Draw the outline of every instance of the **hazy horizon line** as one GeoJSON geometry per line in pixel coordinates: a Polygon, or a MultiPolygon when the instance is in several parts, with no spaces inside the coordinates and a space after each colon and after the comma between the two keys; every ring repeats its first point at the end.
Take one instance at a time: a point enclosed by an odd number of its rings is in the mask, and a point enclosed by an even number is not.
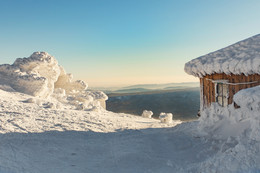
{"type": "Polygon", "coordinates": [[[164,83],[140,83],[126,84],[110,85],[105,86],[103,85],[91,85],[89,84],[88,88],[119,88],[132,86],[145,85],[161,85],[174,84],[178,84],[193,83],[199,83],[199,81],[195,82],[197,81],[192,81],[186,82],[187,81],[183,82],[170,82],[166,83],[168,82],[164,83]]]}

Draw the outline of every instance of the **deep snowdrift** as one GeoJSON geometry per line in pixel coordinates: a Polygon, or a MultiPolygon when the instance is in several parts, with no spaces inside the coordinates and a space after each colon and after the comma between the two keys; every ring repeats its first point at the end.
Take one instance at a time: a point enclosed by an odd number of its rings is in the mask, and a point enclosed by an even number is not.
{"type": "Polygon", "coordinates": [[[98,110],[102,109],[101,106],[105,108],[105,100],[107,100],[107,96],[103,92],[97,91],[93,92],[89,91],[86,91],[88,85],[82,80],[73,81],[73,77],[72,74],[67,74],[62,66],[58,65],[57,60],[52,56],[45,52],[34,52],[30,57],[26,58],[19,58],[11,65],[5,64],[0,66],[0,83],[2,89],[13,90],[41,98],[46,98],[53,97],[64,103],[68,103],[75,106],[76,109],[86,110],[98,110]]]}
{"type": "Polygon", "coordinates": [[[214,103],[210,108],[205,110],[201,115],[199,122],[198,129],[200,133],[206,136],[206,140],[212,140],[219,143],[219,148],[215,156],[209,159],[201,164],[201,168],[202,172],[260,172],[260,86],[255,87],[242,90],[234,96],[234,100],[241,108],[235,109],[231,104],[227,107],[221,107],[214,103]]]}

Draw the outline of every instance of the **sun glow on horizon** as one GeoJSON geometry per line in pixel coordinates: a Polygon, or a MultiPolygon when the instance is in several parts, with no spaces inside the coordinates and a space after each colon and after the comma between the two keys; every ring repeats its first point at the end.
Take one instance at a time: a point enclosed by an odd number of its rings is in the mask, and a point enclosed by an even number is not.
{"type": "Polygon", "coordinates": [[[121,79],[123,78],[113,78],[115,77],[107,78],[96,78],[90,79],[92,78],[84,79],[84,81],[86,81],[88,83],[89,87],[120,87],[143,84],[158,84],[177,83],[195,82],[199,82],[199,79],[195,77],[188,75],[184,75],[186,76],[172,77],[168,77],[158,78],[154,77],[140,78],[128,77],[121,79]]]}

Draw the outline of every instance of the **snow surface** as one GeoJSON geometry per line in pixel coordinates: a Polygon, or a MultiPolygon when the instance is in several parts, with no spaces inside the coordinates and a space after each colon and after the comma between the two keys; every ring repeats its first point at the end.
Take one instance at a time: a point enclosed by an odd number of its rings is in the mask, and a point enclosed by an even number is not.
{"type": "Polygon", "coordinates": [[[164,173],[177,172],[183,173],[192,172],[260,172],[260,122],[259,113],[260,97],[254,97],[250,100],[251,94],[259,93],[260,87],[256,87],[240,91],[234,98],[236,102],[240,104],[241,108],[237,109],[230,107],[225,108],[214,105],[202,113],[199,121],[188,122],[174,121],[170,123],[162,123],[156,119],[151,119],[125,114],[114,113],[103,110],[101,112],[72,110],[69,104],[64,104],[52,98],[40,98],[16,92],[9,92],[0,90],[0,173],[43,173],[47,172],[52,173],[61,172],[65,173],[106,172],[123,172],[127,173],[138,172],[164,173]],[[49,107],[53,102],[55,106],[61,103],[60,108],[49,107]],[[244,98],[242,103],[240,97],[244,98]]]}
{"type": "Polygon", "coordinates": [[[197,77],[201,77],[212,74],[216,73],[235,74],[240,74],[244,73],[245,75],[256,74],[260,74],[260,34],[255,36],[254,36],[234,44],[227,47],[211,53],[192,60],[185,64],[185,72],[189,74],[197,77]]]}

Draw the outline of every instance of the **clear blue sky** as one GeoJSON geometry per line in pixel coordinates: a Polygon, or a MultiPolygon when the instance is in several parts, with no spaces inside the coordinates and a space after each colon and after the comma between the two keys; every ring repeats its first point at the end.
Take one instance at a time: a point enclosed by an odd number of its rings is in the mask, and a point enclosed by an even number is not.
{"type": "Polygon", "coordinates": [[[175,82],[198,81],[197,79],[185,74],[183,70],[185,62],[197,57],[224,47],[241,40],[260,33],[260,0],[254,0],[180,0],[62,0],[0,0],[0,63],[12,63],[17,57],[28,57],[35,51],[45,51],[56,57],[67,72],[72,73],[76,79],[83,79],[91,86],[101,86],[124,85],[143,83],[162,83],[175,82]]]}

